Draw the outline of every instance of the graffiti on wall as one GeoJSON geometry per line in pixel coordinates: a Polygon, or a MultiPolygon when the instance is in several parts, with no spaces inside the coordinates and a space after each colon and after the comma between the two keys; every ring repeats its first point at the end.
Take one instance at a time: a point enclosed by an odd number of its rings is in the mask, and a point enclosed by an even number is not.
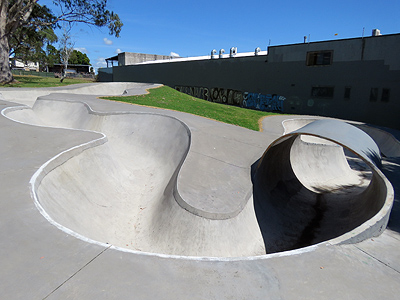
{"type": "Polygon", "coordinates": [[[238,106],[253,109],[265,111],[283,111],[283,104],[285,97],[279,95],[273,94],[267,94],[244,92],[236,90],[220,88],[193,87],[179,86],[174,87],[176,90],[197,98],[203,99],[212,102],[220,103],[238,106]]]}
{"type": "Polygon", "coordinates": [[[248,93],[246,92],[244,96],[243,105],[243,107],[255,109],[265,111],[278,111],[283,112],[283,103],[285,99],[285,97],[274,94],[269,94],[265,95],[257,93],[248,93]]]}
{"type": "Polygon", "coordinates": [[[175,88],[176,90],[194,97],[202,99],[209,101],[209,90],[208,88],[198,87],[192,87],[180,86],[176,86],[175,88]]]}

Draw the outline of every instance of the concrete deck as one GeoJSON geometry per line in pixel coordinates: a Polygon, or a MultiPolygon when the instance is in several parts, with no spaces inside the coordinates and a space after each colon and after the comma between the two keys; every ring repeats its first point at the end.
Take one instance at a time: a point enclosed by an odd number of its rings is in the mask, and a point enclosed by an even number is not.
{"type": "MultiPolygon", "coordinates": [[[[98,140],[99,145],[78,155],[74,152],[63,168],[77,170],[73,163],[82,167],[82,174],[76,174],[78,183],[91,175],[83,170],[95,170],[93,165],[86,165],[85,155],[110,147],[99,152],[103,159],[92,164],[99,166],[117,151],[132,145],[113,142],[113,129],[95,116],[90,125],[101,123],[108,130],[107,141],[100,142],[104,136],[98,132],[34,126],[13,121],[1,115],[0,120],[0,177],[0,219],[1,251],[0,291],[5,299],[203,299],[395,299],[400,291],[400,255],[398,251],[400,244],[400,226],[399,201],[397,193],[388,227],[382,235],[355,244],[337,245],[327,242],[296,250],[266,255],[245,255],[246,251],[257,251],[255,246],[250,250],[237,245],[238,252],[226,253],[220,249],[204,256],[197,246],[190,254],[179,252],[179,247],[158,249],[136,249],[134,245],[118,245],[102,243],[69,234],[48,221],[37,208],[31,194],[30,183],[33,176],[45,163],[69,149],[98,140]]],[[[193,218],[211,223],[212,240],[203,240],[207,245],[218,244],[232,247],[228,243],[246,243],[244,239],[253,240],[258,237],[250,236],[240,227],[242,213],[237,214],[237,208],[249,194],[250,166],[261,157],[267,147],[283,134],[282,120],[293,116],[268,117],[263,122],[264,132],[256,132],[183,113],[136,106],[97,99],[89,89],[83,94],[63,92],[42,97],[33,115],[29,109],[10,111],[8,116],[39,125],[71,127],[75,114],[62,118],[54,108],[54,121],[45,118],[48,105],[58,101],[57,106],[63,103],[84,101],[92,110],[125,117],[125,112],[146,113],[159,118],[158,114],[167,115],[178,131],[190,130],[190,149],[177,180],[182,199],[196,199],[191,205],[193,218]],[[198,200],[210,203],[233,192],[240,195],[232,204],[217,203],[213,206],[197,207],[198,200]],[[217,179],[228,182],[223,186],[216,186],[217,179]],[[221,226],[228,219],[229,224],[221,226]],[[203,173],[211,169],[212,173],[203,173]]],[[[397,156],[383,159],[383,172],[398,192],[400,185],[400,162],[397,156]]],[[[0,109],[18,105],[14,101],[33,106],[35,93],[15,94],[0,90],[6,100],[0,100],[0,109]]],[[[72,189],[77,186],[67,177],[60,186],[59,177],[69,173],[65,170],[55,178],[56,170],[44,178],[46,187],[53,185],[51,192],[72,189]]],[[[166,162],[162,161],[163,153],[158,154],[157,162],[174,164],[162,171],[162,178],[167,172],[172,179],[181,160],[169,158],[181,150],[180,157],[184,157],[187,151],[171,148],[166,162]]],[[[118,180],[118,168],[131,160],[130,153],[122,153],[114,168],[97,169],[98,180],[105,174],[113,173],[118,180]]],[[[132,84],[112,93],[142,93],[147,86],[132,84]]],[[[188,239],[202,222],[181,224],[177,215],[177,223],[186,229],[188,239]]],[[[95,196],[98,206],[106,206],[112,194],[102,197],[101,192],[95,196]]],[[[139,193],[164,193],[168,188],[157,191],[139,190],[139,193]]],[[[144,160],[142,168],[156,163],[144,160]]],[[[122,187],[113,185],[112,189],[129,192],[122,187]]],[[[97,85],[97,94],[108,94],[97,85]]],[[[395,154],[397,147],[392,144],[388,147],[395,154]]],[[[153,123],[164,124],[153,120],[145,127],[152,127],[153,123]]],[[[144,180],[149,183],[154,176],[148,175],[144,180]]],[[[139,210],[146,210],[146,206],[141,202],[139,210]]],[[[53,217],[58,212],[53,206],[53,217]]],[[[84,215],[79,215],[78,221],[84,219],[84,215]]],[[[156,137],[161,140],[166,133],[156,137]]],[[[166,142],[174,137],[166,136],[166,142]]],[[[44,89],[39,96],[47,94],[44,89]]],[[[165,245],[165,241],[154,245],[165,245]]],[[[109,184],[106,180],[99,185],[109,184]]],[[[45,190],[38,195],[46,195],[45,190]]],[[[186,231],[173,233],[180,235],[186,231]]]]}

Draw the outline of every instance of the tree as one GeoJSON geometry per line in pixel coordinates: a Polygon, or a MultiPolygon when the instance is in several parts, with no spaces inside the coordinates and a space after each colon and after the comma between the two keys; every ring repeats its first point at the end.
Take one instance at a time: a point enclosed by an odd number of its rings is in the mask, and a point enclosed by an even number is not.
{"type": "Polygon", "coordinates": [[[60,50],[61,62],[63,63],[64,67],[64,74],[61,78],[60,82],[61,82],[65,79],[67,74],[66,71],[67,70],[70,57],[73,51],[74,43],[71,38],[71,36],[68,30],[64,27],[64,30],[62,36],[60,40],[61,49],[60,50]]]}
{"type": "Polygon", "coordinates": [[[31,16],[37,4],[38,0],[0,0],[0,83],[10,83],[13,79],[9,64],[9,60],[10,40],[12,35],[20,28],[39,28],[42,26],[54,26],[63,22],[70,24],[78,22],[99,27],[108,27],[110,35],[119,36],[123,24],[120,20],[119,16],[106,8],[107,0],[53,0],[53,3],[60,9],[60,13],[47,20],[36,18],[32,19],[31,16]]]}
{"type": "Polygon", "coordinates": [[[70,65],[71,64],[88,65],[90,65],[90,60],[86,54],[81,52],[77,50],[73,50],[73,51],[71,54],[69,61],[70,65]]]}
{"type": "Polygon", "coordinates": [[[54,64],[61,64],[61,57],[60,52],[57,48],[50,44],[51,45],[47,45],[46,50],[46,64],[49,66],[54,66],[54,64]]]}
{"type": "Polygon", "coordinates": [[[28,24],[36,24],[40,23],[45,25],[37,26],[32,25],[28,26],[19,26],[9,37],[10,56],[14,56],[24,61],[37,61],[41,62],[45,61],[45,52],[44,47],[57,41],[57,37],[53,30],[57,26],[50,23],[56,18],[46,6],[41,6],[36,3],[33,8],[32,12],[28,19],[28,24]]]}

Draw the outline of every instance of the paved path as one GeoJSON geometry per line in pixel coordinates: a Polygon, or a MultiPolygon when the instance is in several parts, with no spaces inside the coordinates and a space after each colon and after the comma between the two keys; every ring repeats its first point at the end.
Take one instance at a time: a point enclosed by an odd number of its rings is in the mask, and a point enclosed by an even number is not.
{"type": "MultiPolygon", "coordinates": [[[[48,222],[37,209],[30,195],[29,182],[34,173],[47,161],[62,151],[97,138],[97,134],[92,132],[32,126],[15,122],[0,115],[0,205],[0,236],[1,240],[0,255],[1,266],[0,277],[1,297],[5,299],[258,299],[396,299],[400,292],[400,233],[399,199],[397,195],[388,228],[381,236],[357,244],[336,246],[324,243],[299,250],[275,254],[242,258],[194,258],[121,251],[110,245],[106,246],[83,241],[65,233],[48,222]]],[[[261,133],[255,132],[182,113],[135,106],[102,100],[90,95],[74,96],[74,100],[85,100],[94,110],[111,112],[122,111],[157,112],[172,116],[184,122],[192,132],[200,132],[192,142],[195,152],[202,158],[232,165],[231,161],[240,161],[234,167],[243,168],[242,164],[254,162],[270,143],[282,134],[280,120],[269,119],[270,125],[261,133]],[[240,149],[254,149],[243,158],[243,152],[232,149],[232,145],[242,145],[240,149]]],[[[400,172],[399,161],[396,157],[384,161],[384,172],[398,192],[400,185],[399,176],[400,172]]],[[[8,101],[0,101],[0,109],[16,105],[8,101]]],[[[71,99],[71,95],[60,94],[50,98],[71,99]]]]}

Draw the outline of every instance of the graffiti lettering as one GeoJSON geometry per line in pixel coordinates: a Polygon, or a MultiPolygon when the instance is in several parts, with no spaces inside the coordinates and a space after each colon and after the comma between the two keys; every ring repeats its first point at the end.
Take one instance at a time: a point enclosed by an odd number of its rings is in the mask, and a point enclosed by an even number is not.
{"type": "Polygon", "coordinates": [[[175,89],[186,94],[209,101],[214,102],[238,106],[253,109],[265,111],[283,111],[283,105],[285,97],[274,94],[267,94],[244,92],[229,89],[219,88],[213,88],[209,89],[204,87],[194,87],[176,86],[175,89]]]}
{"type": "Polygon", "coordinates": [[[209,92],[208,88],[198,87],[190,87],[180,86],[176,86],[175,88],[176,90],[194,97],[206,100],[210,101],[209,100],[209,92]]]}
{"type": "Polygon", "coordinates": [[[283,102],[285,99],[285,97],[274,94],[273,95],[269,94],[265,95],[262,94],[252,93],[245,92],[244,94],[243,107],[260,110],[265,111],[283,111],[283,102]]]}

